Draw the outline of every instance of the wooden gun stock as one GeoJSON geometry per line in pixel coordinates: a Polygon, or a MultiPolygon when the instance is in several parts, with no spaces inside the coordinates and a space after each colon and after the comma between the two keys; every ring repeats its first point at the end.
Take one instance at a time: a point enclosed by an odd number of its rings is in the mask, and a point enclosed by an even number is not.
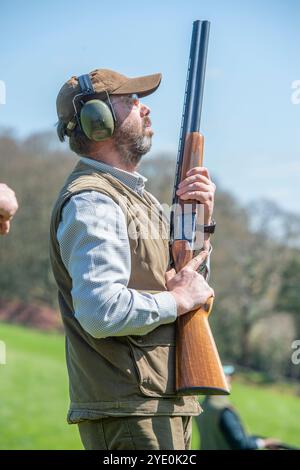
{"type": "MultiPolygon", "coordinates": [[[[195,311],[190,312],[180,316],[177,320],[176,331],[176,389],[177,393],[182,395],[211,394],[229,394],[228,387],[214,339],[212,335],[208,320],[213,304],[213,297],[211,297],[203,307],[195,311]]],[[[202,166],[203,162],[203,145],[204,141],[203,136],[197,132],[193,132],[186,136],[183,164],[181,171],[180,181],[185,177],[188,170],[196,166],[202,166]]],[[[193,257],[193,250],[188,240],[173,240],[171,249],[175,270],[178,271],[184,267],[193,257]]],[[[180,210],[184,213],[184,208],[188,203],[196,211],[199,204],[192,201],[179,201],[180,210]]]]}

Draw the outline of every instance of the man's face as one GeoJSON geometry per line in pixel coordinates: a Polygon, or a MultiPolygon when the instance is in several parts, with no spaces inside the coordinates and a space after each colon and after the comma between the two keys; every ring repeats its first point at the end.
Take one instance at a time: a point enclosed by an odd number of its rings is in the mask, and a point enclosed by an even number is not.
{"type": "Polygon", "coordinates": [[[119,152],[124,162],[134,165],[137,165],[143,155],[144,155],[150,150],[152,142],[153,131],[151,127],[151,122],[149,117],[150,109],[140,101],[136,95],[123,95],[121,96],[111,96],[111,100],[116,116],[116,128],[114,134],[114,141],[116,148],[119,152]]]}

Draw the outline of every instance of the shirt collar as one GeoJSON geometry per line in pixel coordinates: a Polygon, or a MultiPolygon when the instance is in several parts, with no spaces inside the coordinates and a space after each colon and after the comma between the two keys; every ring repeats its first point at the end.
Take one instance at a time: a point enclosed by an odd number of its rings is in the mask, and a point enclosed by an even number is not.
{"type": "Polygon", "coordinates": [[[118,179],[122,182],[127,185],[132,189],[142,195],[144,190],[147,178],[137,172],[132,173],[107,164],[103,162],[99,161],[86,157],[80,157],[81,161],[90,166],[101,171],[105,171],[118,179]]]}

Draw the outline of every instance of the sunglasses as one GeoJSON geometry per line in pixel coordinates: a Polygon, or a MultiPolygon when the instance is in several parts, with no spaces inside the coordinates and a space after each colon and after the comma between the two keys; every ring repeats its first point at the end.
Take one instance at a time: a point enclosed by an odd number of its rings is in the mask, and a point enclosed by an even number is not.
{"type": "MultiPolygon", "coordinates": [[[[116,99],[114,96],[113,102],[114,104],[120,102],[118,101],[123,101],[124,103],[127,99],[131,106],[132,105],[138,105],[140,100],[137,94],[133,93],[133,94],[124,95],[120,95],[120,97],[116,99]]],[[[116,94],[115,96],[117,96],[116,94]]]]}

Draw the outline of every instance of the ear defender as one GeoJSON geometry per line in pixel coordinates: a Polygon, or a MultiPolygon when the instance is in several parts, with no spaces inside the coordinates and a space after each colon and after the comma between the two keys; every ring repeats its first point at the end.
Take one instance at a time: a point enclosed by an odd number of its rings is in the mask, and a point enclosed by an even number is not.
{"type": "Polygon", "coordinates": [[[102,101],[96,99],[86,102],[82,107],[80,113],[80,121],[81,127],[86,136],[91,140],[97,141],[101,141],[111,137],[113,134],[115,126],[113,116],[111,111],[108,105],[102,101]]]}
{"type": "Polygon", "coordinates": [[[104,101],[98,99],[94,99],[84,102],[79,113],[78,113],[75,102],[78,97],[91,95],[95,94],[94,88],[89,75],[85,74],[78,77],[78,81],[82,92],[74,97],[73,102],[74,107],[78,124],[79,124],[82,130],[88,139],[99,142],[109,138],[112,136],[115,128],[115,123],[116,119],[114,113],[108,94],[107,95],[108,106],[104,101]]]}

